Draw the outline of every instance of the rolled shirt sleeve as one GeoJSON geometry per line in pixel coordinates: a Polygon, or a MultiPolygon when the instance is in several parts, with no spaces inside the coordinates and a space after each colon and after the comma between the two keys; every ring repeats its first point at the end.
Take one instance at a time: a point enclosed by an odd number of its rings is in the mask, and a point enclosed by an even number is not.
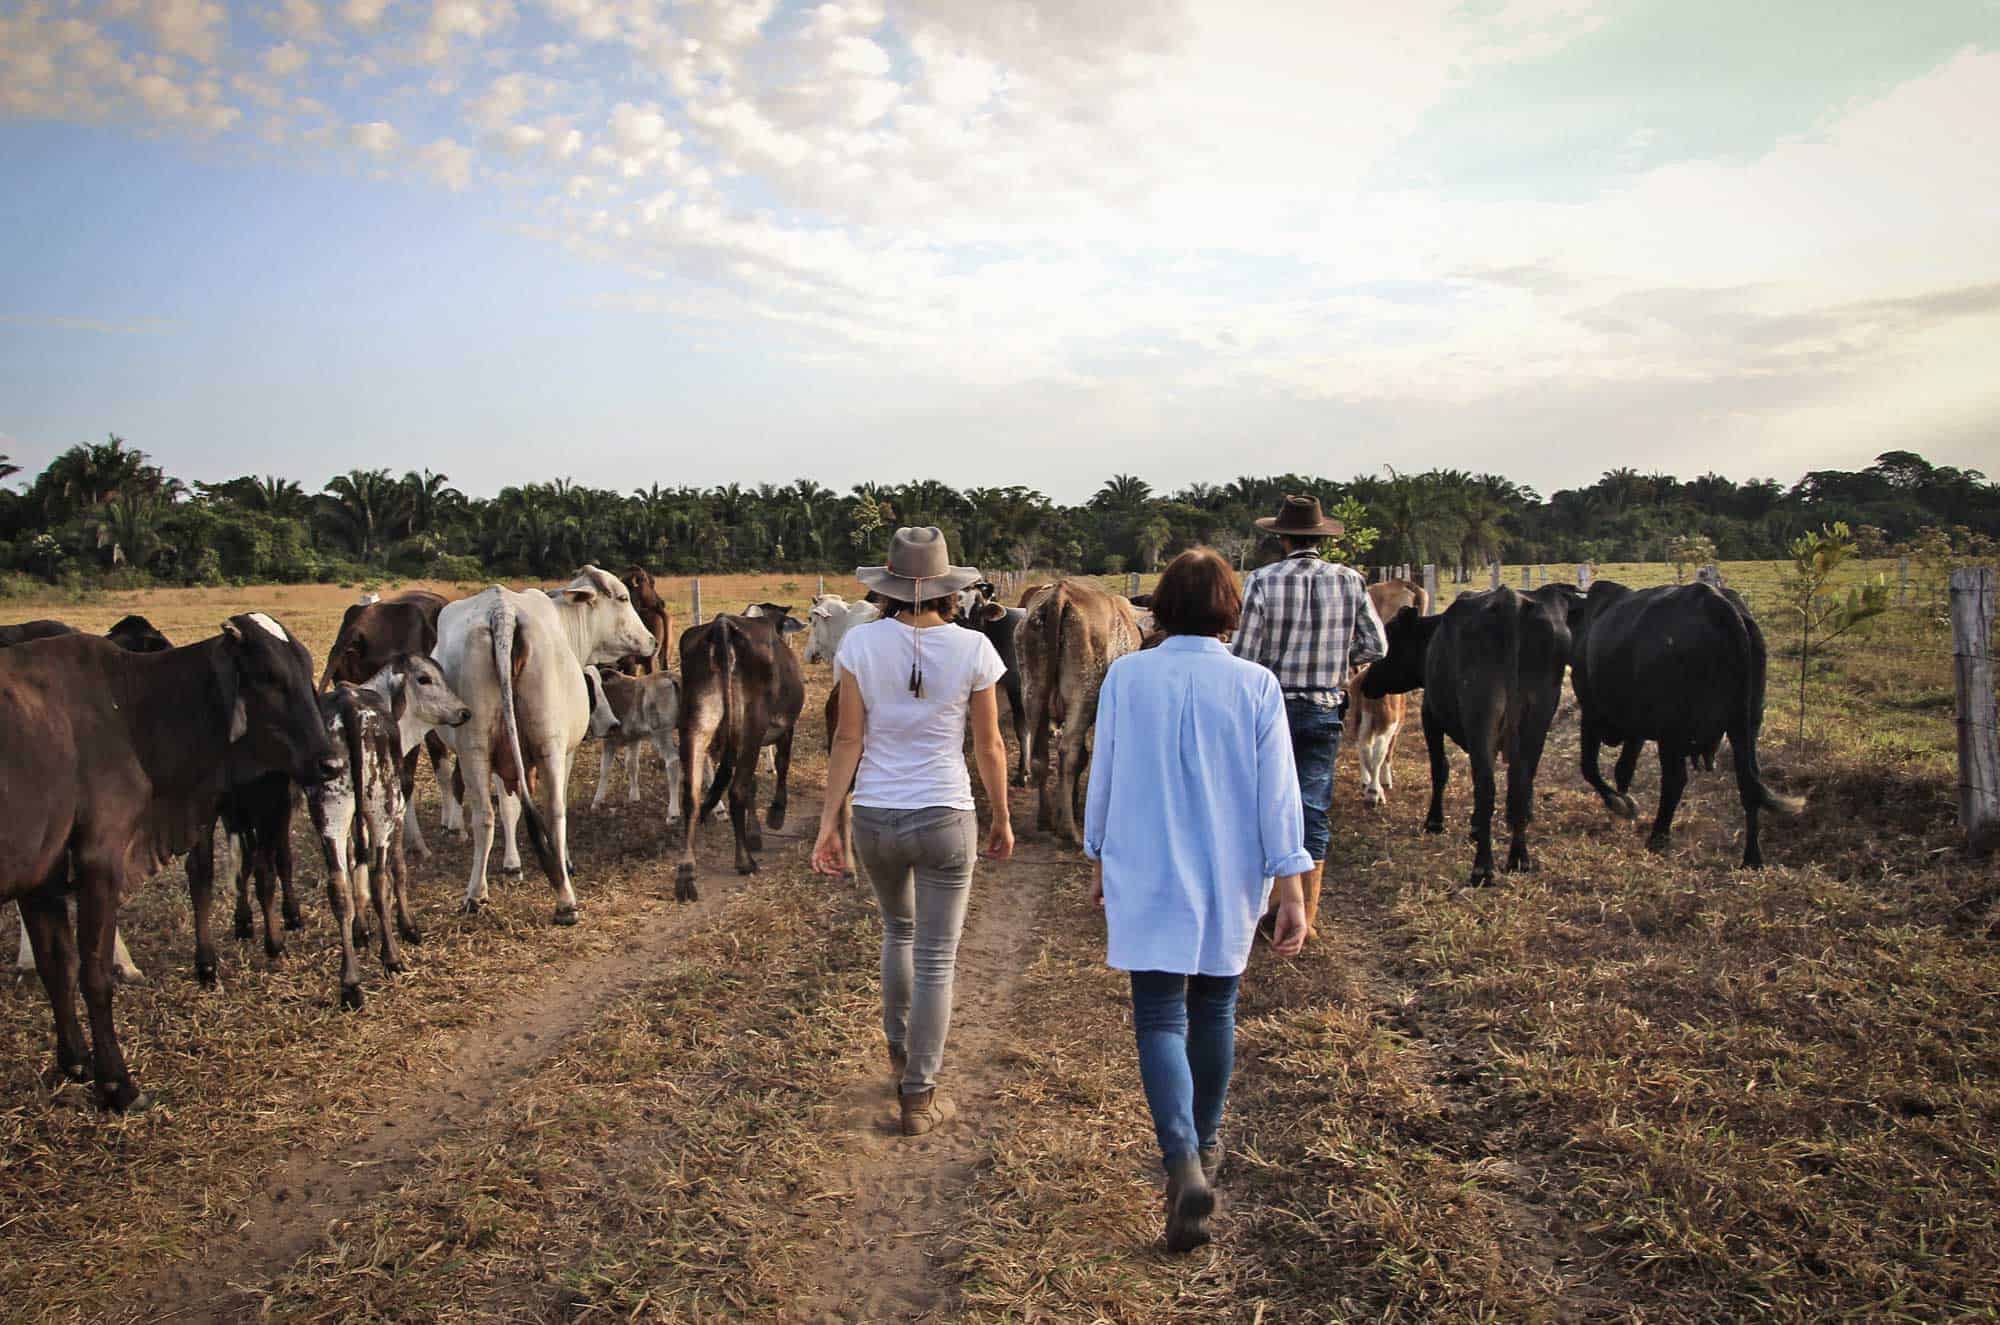
{"type": "Polygon", "coordinates": [[[1084,855],[1091,860],[1100,860],[1109,818],[1115,751],[1115,739],[1120,669],[1115,661],[1106,674],[1100,688],[1087,785],[1083,842],[1084,855]]]}
{"type": "Polygon", "coordinates": [[[1266,877],[1275,878],[1305,873],[1313,864],[1304,846],[1304,816],[1289,727],[1281,693],[1274,677],[1261,693],[1258,716],[1257,761],[1259,832],[1266,877]]]}

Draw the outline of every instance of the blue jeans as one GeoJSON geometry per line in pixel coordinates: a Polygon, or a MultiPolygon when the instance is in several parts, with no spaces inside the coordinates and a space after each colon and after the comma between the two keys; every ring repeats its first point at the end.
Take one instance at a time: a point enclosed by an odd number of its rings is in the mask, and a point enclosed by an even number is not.
{"type": "Polygon", "coordinates": [[[1164,1163],[1193,1154],[1216,1141],[1233,1066],[1235,1011],[1240,976],[1218,977],[1154,971],[1130,972],[1134,1025],[1143,1084],[1164,1163]]]}
{"type": "Polygon", "coordinates": [[[1326,859],[1330,834],[1328,812],[1332,796],[1337,758],[1343,730],[1342,708],[1324,706],[1307,699],[1288,697],[1285,702],[1304,812],[1304,848],[1315,863],[1326,859]]]}

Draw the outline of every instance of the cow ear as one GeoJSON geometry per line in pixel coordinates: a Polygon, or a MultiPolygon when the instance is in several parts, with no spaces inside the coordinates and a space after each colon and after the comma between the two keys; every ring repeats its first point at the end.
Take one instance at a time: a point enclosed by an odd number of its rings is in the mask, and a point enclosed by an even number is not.
{"type": "Polygon", "coordinates": [[[225,619],[221,624],[221,633],[233,641],[241,643],[243,639],[242,632],[233,619],[225,619]]]}
{"type": "Polygon", "coordinates": [[[807,627],[804,623],[788,615],[780,619],[780,634],[790,634],[804,631],[807,627]]]}
{"type": "Polygon", "coordinates": [[[569,602],[580,604],[587,603],[597,598],[596,589],[587,586],[569,586],[560,591],[569,602]]]}

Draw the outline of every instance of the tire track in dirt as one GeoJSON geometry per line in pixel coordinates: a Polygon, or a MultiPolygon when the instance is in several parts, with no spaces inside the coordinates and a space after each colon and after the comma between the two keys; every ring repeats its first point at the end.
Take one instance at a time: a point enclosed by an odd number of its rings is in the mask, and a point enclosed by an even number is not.
{"type": "Polygon", "coordinates": [[[1039,841],[1004,864],[981,861],[974,876],[972,905],[959,947],[954,1013],[939,1085],[958,1104],[959,1117],[942,1129],[918,1138],[901,1137],[894,1085],[878,1032],[866,1072],[832,1105],[827,1125],[846,1136],[845,1162],[829,1175],[827,1196],[842,1202],[844,1220],[810,1292],[801,1299],[795,1319],[821,1325],[933,1319],[949,1308],[953,1288],[939,1269],[957,1237],[972,1177],[990,1154],[994,1120],[1008,1107],[1004,1089],[1012,1058],[1007,1013],[1025,972],[1037,908],[1051,881],[1072,861],[1055,856],[1052,844],[1039,841]]]}
{"type": "MultiPolygon", "coordinates": [[[[628,946],[559,972],[551,981],[496,1005],[483,1023],[463,1030],[457,1051],[425,1074],[393,1080],[391,1101],[349,1143],[331,1151],[297,1153],[270,1173],[261,1190],[200,1259],[175,1266],[132,1288],[130,1321],[236,1321],[257,1319],[258,1288],[317,1245],[330,1225],[404,1179],[427,1146],[484,1118],[512,1086],[532,1076],[592,1022],[604,1006],[645,986],[692,928],[730,905],[734,874],[703,875],[700,901],[680,904],[666,899],[644,911],[628,946]]],[[[766,830],[767,841],[799,855],[811,844],[766,830]]],[[[765,869],[777,862],[775,850],[765,857],[765,869]]]]}

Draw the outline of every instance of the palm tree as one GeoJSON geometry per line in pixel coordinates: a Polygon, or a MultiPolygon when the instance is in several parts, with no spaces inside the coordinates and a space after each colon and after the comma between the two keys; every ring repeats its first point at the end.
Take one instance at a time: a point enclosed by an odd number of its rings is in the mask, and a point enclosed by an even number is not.
{"type": "Polygon", "coordinates": [[[415,535],[430,533],[452,515],[464,508],[465,495],[449,485],[449,475],[427,469],[406,472],[401,481],[404,497],[403,520],[408,534],[415,535]]]}
{"type": "Polygon", "coordinates": [[[12,462],[11,457],[0,452],[0,482],[21,472],[20,466],[12,462]]]}
{"type": "Polygon", "coordinates": [[[247,491],[248,503],[252,508],[263,511],[277,517],[304,518],[311,510],[311,501],[298,482],[266,474],[263,478],[253,479],[247,491]]]}
{"type": "Polygon", "coordinates": [[[1149,484],[1134,475],[1116,474],[1102,486],[1092,498],[1090,504],[1093,508],[1129,515],[1143,507],[1151,498],[1152,491],[1149,484]]]}
{"type": "Polygon", "coordinates": [[[328,524],[349,543],[363,562],[375,561],[383,541],[401,518],[405,495],[404,490],[385,467],[372,470],[353,470],[328,480],[320,500],[320,509],[328,524]]]}

